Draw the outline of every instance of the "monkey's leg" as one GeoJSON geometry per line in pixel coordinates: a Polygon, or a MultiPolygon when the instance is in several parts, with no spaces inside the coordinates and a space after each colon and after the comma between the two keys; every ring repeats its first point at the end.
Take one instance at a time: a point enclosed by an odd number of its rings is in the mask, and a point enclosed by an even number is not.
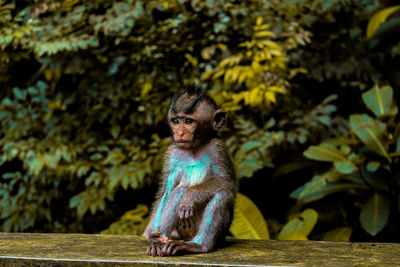
{"type": "Polygon", "coordinates": [[[176,230],[178,222],[178,218],[179,206],[181,202],[183,196],[186,190],[187,189],[182,187],[178,187],[173,190],[169,199],[165,206],[163,208],[162,215],[161,215],[159,232],[161,232],[162,236],[165,236],[170,237],[172,231],[176,232],[176,230]]]}
{"type": "Polygon", "coordinates": [[[234,202],[231,198],[231,193],[224,191],[220,191],[210,200],[205,209],[203,216],[201,220],[199,229],[196,235],[192,240],[187,242],[180,240],[169,240],[164,246],[162,252],[164,256],[174,255],[179,251],[185,251],[194,253],[207,252],[213,249],[221,235],[225,233],[228,228],[230,221],[231,213],[229,205],[234,202]]]}

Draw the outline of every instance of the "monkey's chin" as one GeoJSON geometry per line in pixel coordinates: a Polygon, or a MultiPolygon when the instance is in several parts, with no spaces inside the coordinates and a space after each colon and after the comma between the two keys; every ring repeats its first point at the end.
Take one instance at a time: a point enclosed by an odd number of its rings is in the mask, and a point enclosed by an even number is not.
{"type": "Polygon", "coordinates": [[[192,148],[192,142],[188,141],[175,141],[175,145],[179,148],[184,149],[188,149],[192,148]]]}

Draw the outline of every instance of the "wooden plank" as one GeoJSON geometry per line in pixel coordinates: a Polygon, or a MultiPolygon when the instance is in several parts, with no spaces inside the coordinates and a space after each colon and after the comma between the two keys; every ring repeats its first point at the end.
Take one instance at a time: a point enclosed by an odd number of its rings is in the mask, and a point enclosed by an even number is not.
{"type": "Polygon", "coordinates": [[[213,252],[204,254],[191,254],[174,257],[151,257],[146,255],[147,242],[141,237],[121,235],[52,234],[8,233],[0,233],[0,266],[156,266],[166,266],[170,265],[185,266],[328,266],[398,266],[400,259],[400,244],[386,243],[343,243],[312,241],[247,240],[230,240],[226,242],[226,246],[213,252]]]}

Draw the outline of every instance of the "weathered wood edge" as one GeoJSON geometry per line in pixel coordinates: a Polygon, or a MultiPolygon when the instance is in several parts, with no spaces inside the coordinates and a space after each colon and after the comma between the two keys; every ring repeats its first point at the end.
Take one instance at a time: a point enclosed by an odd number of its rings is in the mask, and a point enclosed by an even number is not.
{"type": "Polygon", "coordinates": [[[146,255],[147,242],[141,237],[121,235],[56,234],[7,233],[0,233],[0,266],[167,266],[171,265],[182,266],[333,266],[400,266],[400,244],[392,243],[343,243],[312,241],[247,240],[229,240],[224,247],[210,253],[202,254],[191,254],[174,257],[150,257],[146,255]]]}

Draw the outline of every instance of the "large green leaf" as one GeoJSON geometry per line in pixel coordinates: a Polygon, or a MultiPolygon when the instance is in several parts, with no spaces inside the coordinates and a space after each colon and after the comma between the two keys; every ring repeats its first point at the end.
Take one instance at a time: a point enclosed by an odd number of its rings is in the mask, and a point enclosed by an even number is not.
{"type": "Polygon", "coordinates": [[[230,228],[230,232],[236,237],[242,239],[270,239],[266,221],[257,207],[251,200],[242,194],[238,193],[236,200],[233,220],[232,224],[230,228]]]}
{"type": "Polygon", "coordinates": [[[363,100],[366,105],[376,116],[387,115],[396,115],[397,111],[397,106],[393,102],[393,89],[389,86],[384,86],[381,90],[377,85],[362,95],[363,100]]]}
{"type": "Polygon", "coordinates": [[[390,161],[391,160],[387,152],[388,144],[384,140],[384,136],[386,129],[386,125],[381,122],[375,120],[369,116],[365,114],[356,114],[350,116],[350,125],[352,129],[360,140],[369,148],[373,151],[385,157],[390,161]]]}
{"type": "Polygon", "coordinates": [[[348,177],[339,172],[335,169],[332,169],[321,175],[315,175],[312,180],[308,182],[291,193],[290,196],[291,197],[304,202],[310,202],[318,200],[328,195],[339,192],[347,190],[361,189],[362,190],[369,189],[363,183],[359,183],[351,181],[341,181],[345,178],[348,177]]]}
{"type": "Polygon", "coordinates": [[[286,224],[284,226],[278,236],[278,239],[285,240],[307,240],[307,237],[310,233],[314,227],[317,222],[318,218],[318,214],[315,210],[311,209],[306,209],[297,217],[292,219],[286,224]]]}
{"type": "Polygon", "coordinates": [[[315,160],[320,161],[330,162],[341,161],[347,161],[347,159],[344,154],[343,152],[336,148],[333,144],[327,143],[323,143],[317,146],[311,146],[303,153],[305,157],[315,160]]]}
{"type": "Polygon", "coordinates": [[[389,217],[390,209],[390,201],[384,196],[380,194],[376,193],[367,201],[365,206],[361,210],[360,218],[362,227],[370,234],[374,236],[378,233],[384,228],[387,223],[389,217]]]}

